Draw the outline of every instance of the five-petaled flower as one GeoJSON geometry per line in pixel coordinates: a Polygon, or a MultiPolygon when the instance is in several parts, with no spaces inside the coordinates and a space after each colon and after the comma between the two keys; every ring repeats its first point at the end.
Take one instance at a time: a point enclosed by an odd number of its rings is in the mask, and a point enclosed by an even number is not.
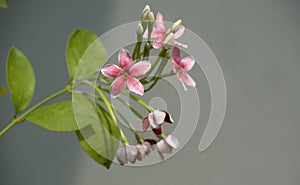
{"type": "MultiPolygon", "coordinates": [[[[148,128],[150,125],[154,132],[157,130],[161,130],[161,129],[160,125],[164,122],[169,123],[173,123],[173,120],[171,116],[167,111],[161,110],[154,110],[154,111],[148,114],[148,116],[143,119],[142,128],[143,131],[145,132],[148,128]]],[[[156,133],[154,133],[157,135],[160,135],[156,133]]]]}
{"type": "Polygon", "coordinates": [[[123,49],[119,51],[118,58],[120,65],[120,67],[114,64],[110,64],[101,69],[102,74],[107,77],[112,78],[116,78],[112,83],[110,89],[111,96],[114,98],[120,95],[127,85],[128,89],[133,92],[137,94],[142,95],[144,94],[144,88],[140,81],[136,78],[134,77],[138,77],[144,75],[151,68],[151,64],[147,61],[141,61],[133,65],[132,64],[132,59],[131,55],[127,50],[123,49]]]}
{"type": "MultiPolygon", "coordinates": [[[[164,44],[165,40],[170,33],[171,33],[171,29],[166,30],[164,24],[164,20],[163,15],[159,12],[158,11],[156,18],[156,28],[153,28],[151,35],[152,38],[155,38],[153,45],[153,47],[157,49],[162,47],[164,44]]],[[[181,25],[180,25],[179,29],[175,32],[172,39],[172,44],[186,48],[187,48],[187,45],[181,43],[175,40],[176,39],[180,38],[183,34],[185,30],[185,27],[181,25]]],[[[148,31],[145,31],[144,35],[144,39],[148,37],[148,31]]]]}
{"type": "Polygon", "coordinates": [[[172,57],[173,69],[174,73],[176,73],[179,80],[182,84],[184,88],[184,90],[187,90],[186,85],[189,86],[195,87],[196,85],[195,81],[185,72],[191,70],[194,65],[195,62],[193,57],[189,56],[182,59],[181,58],[180,54],[180,50],[176,47],[173,48],[172,57]]]}
{"type": "Polygon", "coordinates": [[[160,140],[157,144],[157,150],[162,160],[164,159],[163,153],[168,154],[172,152],[172,150],[178,148],[179,144],[179,142],[176,137],[172,135],[169,135],[160,140]]]}

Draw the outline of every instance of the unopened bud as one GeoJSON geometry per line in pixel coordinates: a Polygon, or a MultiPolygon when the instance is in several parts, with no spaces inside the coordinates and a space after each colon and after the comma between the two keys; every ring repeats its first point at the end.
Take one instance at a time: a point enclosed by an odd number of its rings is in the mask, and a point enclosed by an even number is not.
{"type": "Polygon", "coordinates": [[[148,15],[148,17],[149,23],[153,25],[155,18],[153,12],[150,12],[148,15]]]}
{"type": "Polygon", "coordinates": [[[150,12],[150,9],[149,5],[146,5],[143,11],[142,10],[141,19],[143,21],[147,21],[148,20],[148,16],[150,12]]]}
{"type": "Polygon", "coordinates": [[[171,28],[171,32],[176,33],[180,27],[182,22],[182,20],[180,19],[178,20],[173,24],[171,28]]]}
{"type": "Polygon", "coordinates": [[[139,23],[136,30],[137,35],[143,35],[144,29],[143,31],[143,27],[141,23],[139,23]]]}
{"type": "Polygon", "coordinates": [[[173,41],[174,33],[172,32],[170,33],[166,36],[166,37],[164,41],[164,45],[169,44],[173,41]]]}

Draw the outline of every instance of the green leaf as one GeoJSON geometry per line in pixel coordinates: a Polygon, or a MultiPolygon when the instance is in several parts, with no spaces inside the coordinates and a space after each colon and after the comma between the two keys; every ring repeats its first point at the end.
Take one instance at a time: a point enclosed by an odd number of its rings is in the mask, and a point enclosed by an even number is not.
{"type": "MultiPolygon", "coordinates": [[[[113,123],[113,121],[109,115],[106,110],[99,106],[95,107],[95,105],[91,101],[87,99],[91,104],[85,107],[93,107],[90,111],[91,119],[83,115],[82,118],[86,118],[87,122],[91,123],[80,130],[76,132],[80,144],[82,148],[86,151],[88,155],[98,163],[109,169],[116,154],[117,150],[119,146],[119,137],[120,133],[119,131],[119,127],[113,123]],[[94,119],[96,114],[98,119],[94,119]],[[95,121],[91,124],[92,119],[95,121]]],[[[83,95],[81,98],[85,98],[83,95]]]]}
{"type": "Polygon", "coordinates": [[[10,51],[8,55],[6,67],[6,76],[11,97],[14,107],[16,114],[22,112],[30,103],[34,93],[35,85],[35,78],[33,70],[31,65],[29,61],[25,55],[19,50],[18,49],[13,47],[10,51]]]}
{"type": "Polygon", "coordinates": [[[29,121],[47,130],[59,132],[67,132],[74,131],[78,130],[77,122],[76,122],[73,111],[72,102],[70,101],[61,101],[63,102],[59,102],[46,106],[45,106],[29,114],[26,118],[29,121]]]}
{"type": "Polygon", "coordinates": [[[93,75],[104,63],[107,57],[107,52],[95,33],[88,30],[78,29],[73,32],[70,36],[67,44],[66,51],[66,57],[67,65],[69,73],[71,79],[73,79],[77,69],[76,79],[80,79],[85,78],[93,75]],[[78,66],[80,61],[82,63],[78,66]]]}
{"type": "Polygon", "coordinates": [[[0,0],[0,8],[8,9],[6,8],[8,8],[6,0],[0,0]]]}
{"type": "Polygon", "coordinates": [[[6,91],[5,87],[0,86],[0,95],[2,96],[6,95],[6,91]]]}

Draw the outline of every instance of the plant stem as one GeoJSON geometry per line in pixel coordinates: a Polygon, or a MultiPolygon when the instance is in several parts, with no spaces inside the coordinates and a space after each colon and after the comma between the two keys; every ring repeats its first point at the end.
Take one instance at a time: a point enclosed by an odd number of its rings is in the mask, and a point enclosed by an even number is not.
{"type": "Polygon", "coordinates": [[[70,86],[66,86],[65,88],[55,93],[44,99],[35,105],[20,116],[14,119],[13,120],[11,123],[0,132],[0,137],[2,136],[16,124],[18,123],[22,123],[25,119],[27,115],[28,115],[35,110],[46,103],[59,96],[69,91],[70,90],[70,86]]]}

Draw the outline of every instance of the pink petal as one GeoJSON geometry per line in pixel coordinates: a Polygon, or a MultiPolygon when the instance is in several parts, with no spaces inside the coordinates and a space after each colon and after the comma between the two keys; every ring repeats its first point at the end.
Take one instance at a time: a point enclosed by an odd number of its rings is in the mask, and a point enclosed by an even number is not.
{"type": "Polygon", "coordinates": [[[132,59],[131,55],[128,50],[124,49],[121,49],[119,52],[118,59],[120,63],[121,68],[125,70],[126,70],[130,67],[132,63],[132,59]]]}
{"type": "Polygon", "coordinates": [[[150,70],[151,66],[152,65],[148,62],[146,61],[142,61],[140,62],[139,62],[135,64],[129,69],[129,73],[130,75],[135,77],[143,75],[150,70]]]}
{"type": "Polygon", "coordinates": [[[164,24],[164,20],[163,15],[159,12],[158,11],[156,18],[156,24],[159,29],[164,30],[165,30],[164,24]]]}
{"type": "Polygon", "coordinates": [[[135,163],[138,156],[138,151],[136,147],[137,146],[131,145],[127,145],[126,148],[127,156],[127,160],[134,164],[135,163]]]}
{"type": "Polygon", "coordinates": [[[193,57],[188,56],[188,57],[183,58],[180,63],[181,68],[182,68],[186,71],[187,71],[191,70],[194,65],[195,62],[193,57]]]}
{"type": "Polygon", "coordinates": [[[179,64],[178,64],[173,60],[172,59],[173,68],[173,72],[176,73],[177,73],[177,69],[180,69],[181,68],[179,64]]]}
{"type": "Polygon", "coordinates": [[[174,39],[176,39],[180,38],[183,34],[185,30],[185,27],[181,25],[177,32],[175,32],[174,37],[174,39]]]}
{"type": "Polygon", "coordinates": [[[195,82],[189,75],[184,72],[180,72],[176,74],[178,75],[177,76],[178,78],[181,82],[183,86],[185,91],[187,90],[186,86],[184,85],[186,85],[190,86],[195,87],[196,83],[195,82]]]}
{"type": "Polygon", "coordinates": [[[154,117],[154,121],[159,125],[164,122],[164,120],[166,116],[166,112],[165,112],[158,110],[154,110],[153,113],[154,117]]]}
{"type": "Polygon", "coordinates": [[[189,47],[185,44],[183,44],[175,40],[173,40],[173,44],[176,46],[183,47],[183,48],[187,48],[189,47]]]}
{"type": "Polygon", "coordinates": [[[115,78],[119,76],[123,73],[123,70],[121,68],[114,64],[110,64],[108,65],[107,65],[103,68],[101,70],[102,74],[107,77],[111,78],[115,78]]]}
{"type": "Polygon", "coordinates": [[[163,45],[165,39],[165,35],[159,35],[155,40],[153,44],[153,47],[156,49],[161,48],[163,45]]]}
{"type": "Polygon", "coordinates": [[[175,47],[174,46],[172,53],[172,58],[174,62],[176,62],[179,66],[180,64],[180,59],[181,55],[180,57],[180,52],[179,48],[175,47]]]}
{"type": "Polygon", "coordinates": [[[147,117],[143,119],[142,124],[142,131],[145,131],[143,132],[147,131],[147,130],[149,126],[149,122],[148,117],[147,117]]]}
{"type": "Polygon", "coordinates": [[[160,35],[164,35],[165,34],[165,30],[158,28],[153,28],[153,30],[151,34],[151,37],[158,37],[160,35]]]}
{"type": "Polygon", "coordinates": [[[169,135],[165,137],[165,141],[173,148],[175,149],[179,147],[179,142],[176,137],[173,136],[173,135],[169,135]]]}
{"type": "Polygon", "coordinates": [[[128,161],[127,160],[127,156],[125,147],[122,147],[118,149],[117,154],[117,158],[118,162],[122,165],[126,164],[128,161]]]}
{"type": "Polygon", "coordinates": [[[125,88],[126,84],[126,78],[125,76],[121,76],[117,78],[116,78],[111,85],[110,90],[111,96],[114,98],[120,95],[125,88]]]}
{"type": "Polygon", "coordinates": [[[142,96],[144,93],[144,88],[143,86],[138,79],[134,78],[135,77],[128,76],[127,81],[127,85],[129,90],[137,94],[142,96]]]}

